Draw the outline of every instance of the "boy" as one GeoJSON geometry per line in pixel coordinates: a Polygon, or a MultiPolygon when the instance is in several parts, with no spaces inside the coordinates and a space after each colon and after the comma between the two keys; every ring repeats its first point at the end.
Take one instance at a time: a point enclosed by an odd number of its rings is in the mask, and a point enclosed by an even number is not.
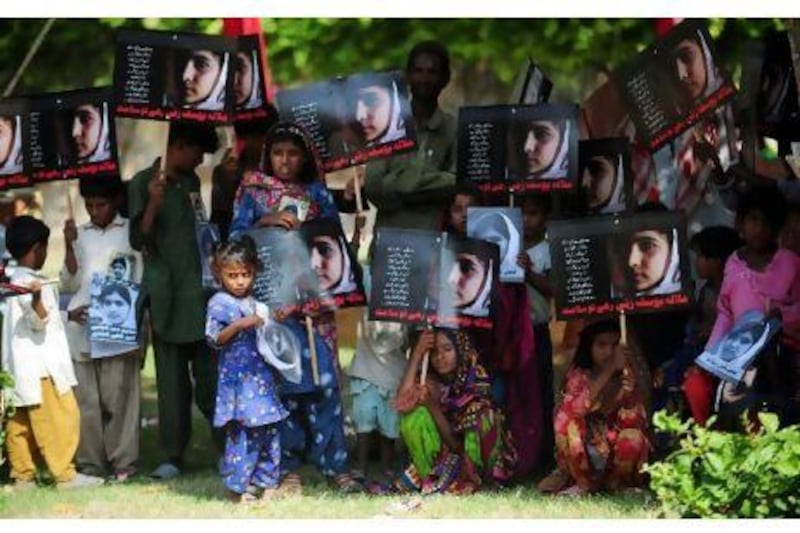
{"type": "Polygon", "coordinates": [[[705,383],[704,392],[712,387],[716,379],[709,374],[692,365],[695,358],[703,352],[717,317],[717,302],[723,281],[725,265],[730,255],[736,251],[742,244],[738,234],[733,228],[722,226],[712,226],[704,229],[691,239],[690,248],[696,252],[695,265],[698,279],[704,282],[697,292],[695,307],[687,326],[687,334],[682,347],[675,357],[656,370],[654,380],[655,409],[666,407],[666,400],[659,401],[659,389],[663,390],[662,395],[668,395],[673,389],[678,390],[685,371],[686,375],[683,386],[690,408],[707,395],[696,392],[699,381],[705,383]]]}
{"type": "Polygon", "coordinates": [[[59,313],[57,292],[52,285],[44,285],[45,279],[37,272],[45,263],[50,231],[44,223],[30,216],[21,216],[12,220],[7,229],[6,244],[9,253],[19,262],[10,277],[10,283],[30,288],[31,294],[8,298],[3,325],[2,367],[11,373],[16,383],[10,399],[16,407],[16,413],[7,423],[7,446],[12,478],[20,489],[34,486],[37,457],[42,459],[59,488],[94,486],[102,484],[103,479],[77,473],[73,461],[79,438],[79,411],[72,389],[77,383],[71,360],[63,323],[59,313]]]}
{"type": "MultiPolygon", "coordinates": [[[[77,229],[73,220],[67,220],[64,227],[66,254],[61,276],[63,286],[74,293],[68,305],[67,337],[78,383],[76,395],[81,414],[81,428],[76,460],[79,471],[98,476],[105,476],[106,464],[110,463],[115,481],[124,481],[134,472],[139,453],[140,401],[140,348],[112,343],[89,343],[86,327],[89,309],[91,279],[94,274],[110,275],[120,260],[126,265],[125,257],[133,257],[135,277],[124,281],[140,282],[141,255],[129,246],[129,221],[118,214],[118,205],[123,188],[121,180],[118,176],[113,178],[83,178],[80,182],[80,190],[90,221],[77,229]]],[[[122,276],[129,273],[123,267],[122,276]]]]}
{"type": "MultiPolygon", "coordinates": [[[[133,248],[144,252],[144,269],[139,305],[149,305],[156,367],[160,443],[167,460],[154,470],[151,476],[160,479],[173,478],[181,474],[184,453],[191,434],[191,406],[193,382],[196,403],[208,421],[213,417],[216,379],[216,365],[204,339],[206,298],[201,279],[201,265],[196,236],[196,223],[201,216],[200,181],[194,169],[203,161],[203,154],[217,151],[218,136],[212,126],[172,122],[170,126],[165,172],[159,172],[159,159],[151,167],[140,172],[131,181],[129,187],[130,243],[133,248]]],[[[219,431],[213,434],[219,445],[219,431]]]]}
{"type": "Polygon", "coordinates": [[[553,204],[548,196],[535,194],[522,197],[521,202],[525,251],[518,258],[518,264],[524,268],[530,303],[531,319],[533,323],[537,365],[540,378],[540,388],[542,392],[543,424],[542,455],[540,464],[546,469],[554,465],[554,440],[553,417],[554,402],[553,393],[553,354],[549,326],[551,311],[551,299],[554,293],[549,277],[551,262],[549,244],[546,239],[546,228],[553,204]]]}

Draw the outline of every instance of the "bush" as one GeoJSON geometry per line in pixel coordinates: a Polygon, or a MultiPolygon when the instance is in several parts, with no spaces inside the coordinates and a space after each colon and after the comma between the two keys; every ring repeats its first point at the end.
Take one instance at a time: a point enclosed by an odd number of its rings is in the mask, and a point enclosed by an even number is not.
{"type": "Polygon", "coordinates": [[[8,400],[8,396],[5,390],[13,388],[14,382],[12,376],[3,371],[0,371],[0,465],[4,464],[4,459],[2,451],[6,436],[5,425],[6,420],[13,415],[13,407],[8,400]]]}
{"type": "Polygon", "coordinates": [[[796,426],[780,429],[778,418],[775,414],[759,413],[761,429],[750,434],[718,432],[689,421],[684,423],[676,416],[660,411],[654,415],[654,425],[660,430],[680,438],[680,447],[661,461],[644,467],[649,474],[651,487],[658,497],[666,514],[677,514],[683,517],[708,517],[723,518],[796,517],[800,516],[800,429],[796,426]]]}

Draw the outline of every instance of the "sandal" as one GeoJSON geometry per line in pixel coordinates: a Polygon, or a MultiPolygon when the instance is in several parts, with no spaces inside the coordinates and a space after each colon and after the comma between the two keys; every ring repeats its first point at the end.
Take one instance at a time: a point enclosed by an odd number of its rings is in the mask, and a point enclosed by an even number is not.
{"type": "Polygon", "coordinates": [[[296,473],[289,473],[281,481],[277,490],[278,495],[293,496],[301,496],[303,491],[301,477],[296,473]]]}
{"type": "Polygon", "coordinates": [[[335,476],[332,480],[333,483],[338,490],[346,494],[355,494],[364,492],[364,486],[360,483],[349,473],[342,473],[335,476]]]}
{"type": "Polygon", "coordinates": [[[245,505],[253,505],[259,502],[259,498],[250,492],[238,493],[230,491],[228,496],[230,501],[234,503],[245,505]]]}

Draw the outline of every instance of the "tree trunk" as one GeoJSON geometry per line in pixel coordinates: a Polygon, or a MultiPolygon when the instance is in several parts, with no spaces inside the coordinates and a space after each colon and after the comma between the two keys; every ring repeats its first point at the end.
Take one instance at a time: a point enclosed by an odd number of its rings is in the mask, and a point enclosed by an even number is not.
{"type": "MultiPolygon", "coordinates": [[[[798,88],[800,88],[800,19],[787,19],[785,21],[788,33],[792,54],[792,60],[795,78],[798,88]]],[[[800,90],[798,93],[798,97],[800,100],[800,90]]]]}

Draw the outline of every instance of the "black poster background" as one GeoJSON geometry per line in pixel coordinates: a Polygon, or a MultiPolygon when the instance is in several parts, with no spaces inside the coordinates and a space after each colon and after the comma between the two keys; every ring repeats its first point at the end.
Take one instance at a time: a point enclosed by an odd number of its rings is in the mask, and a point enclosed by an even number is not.
{"type": "Polygon", "coordinates": [[[459,110],[457,175],[460,180],[473,182],[480,190],[487,193],[572,191],[576,188],[578,149],[577,106],[569,104],[541,104],[537,105],[510,105],[463,107],[459,110]],[[529,161],[526,145],[529,134],[540,139],[543,123],[550,123],[552,127],[546,137],[553,142],[550,150],[543,149],[548,155],[535,153],[536,161],[529,161]],[[537,167],[532,175],[530,165],[537,167]]]}
{"type": "Polygon", "coordinates": [[[25,148],[31,144],[30,129],[29,100],[20,98],[0,100],[0,118],[3,122],[0,126],[4,128],[9,136],[7,146],[0,147],[0,191],[31,186],[30,175],[30,152],[25,148]]]}
{"type": "MultiPolygon", "coordinates": [[[[557,316],[560,320],[615,315],[623,311],[629,314],[669,310],[685,307],[691,303],[691,275],[686,243],[686,225],[683,215],[675,213],[647,213],[616,218],[608,216],[552,222],[548,228],[548,239],[550,244],[557,316]],[[663,290],[674,277],[669,277],[669,272],[679,272],[679,280],[669,291],[657,294],[636,291],[636,283],[629,261],[634,255],[632,243],[634,234],[646,237],[645,231],[659,232],[672,242],[666,253],[666,267],[658,270],[666,275],[658,287],[663,290]],[[677,236],[677,250],[673,250],[675,236],[677,236]],[[673,263],[675,252],[678,257],[677,263],[673,263]]],[[[642,264],[641,259],[636,259],[633,263],[642,264]]],[[[659,264],[654,258],[650,264],[659,264]]]]}
{"type": "MultiPolygon", "coordinates": [[[[276,96],[276,103],[281,119],[296,123],[307,131],[322,162],[325,171],[329,172],[365,163],[370,160],[383,158],[416,149],[416,132],[410,106],[408,89],[400,71],[376,73],[361,73],[346,77],[279,91],[276,96]],[[379,134],[371,128],[366,128],[359,123],[360,112],[374,104],[388,116],[387,126],[377,138],[371,136],[379,134]]],[[[363,119],[366,124],[376,124],[369,120],[363,119]]]]}
{"type": "Polygon", "coordinates": [[[659,41],[642,52],[632,61],[615,72],[613,79],[636,127],[637,140],[653,152],[697,122],[702,116],[721,106],[736,93],[728,74],[717,63],[714,56],[714,45],[705,23],[698,20],[688,20],[677,26],[659,41]],[[674,52],[683,40],[692,40],[701,51],[698,61],[702,62],[706,77],[706,87],[700,95],[692,96],[679,79],[674,52]],[[708,58],[712,64],[712,73],[708,68],[708,58]]]}
{"type": "Polygon", "coordinates": [[[363,306],[366,302],[360,267],[347,243],[338,221],[330,219],[317,219],[304,223],[298,231],[289,231],[278,228],[259,228],[246,232],[255,240],[260,266],[253,288],[253,294],[256,299],[270,306],[284,306],[290,309],[305,312],[363,306]],[[341,276],[330,276],[328,272],[341,272],[341,276]],[[326,283],[333,278],[334,283],[326,283]]]}
{"type": "Polygon", "coordinates": [[[179,120],[218,124],[231,122],[234,110],[233,81],[234,72],[232,59],[237,47],[237,40],[233,37],[158,31],[126,30],[117,31],[114,74],[114,91],[117,116],[123,117],[157,120],[179,120]],[[193,51],[211,51],[221,56],[222,60],[217,77],[199,89],[206,95],[202,101],[184,104],[181,86],[185,68],[193,51]]]}
{"type": "Polygon", "coordinates": [[[631,148],[629,139],[624,137],[616,138],[592,139],[579,141],[579,172],[581,205],[586,206],[586,211],[588,215],[607,214],[621,214],[627,212],[632,212],[636,205],[636,201],[633,191],[633,174],[631,166],[631,148]],[[594,208],[588,208],[588,202],[591,194],[586,180],[602,179],[597,173],[607,171],[613,171],[614,179],[607,202],[594,208]]]}
{"type": "Polygon", "coordinates": [[[63,179],[76,179],[87,176],[114,176],[119,174],[112,92],[110,87],[83,89],[64,92],[35,95],[30,98],[30,118],[31,130],[29,147],[33,182],[42,182],[63,179]]]}

